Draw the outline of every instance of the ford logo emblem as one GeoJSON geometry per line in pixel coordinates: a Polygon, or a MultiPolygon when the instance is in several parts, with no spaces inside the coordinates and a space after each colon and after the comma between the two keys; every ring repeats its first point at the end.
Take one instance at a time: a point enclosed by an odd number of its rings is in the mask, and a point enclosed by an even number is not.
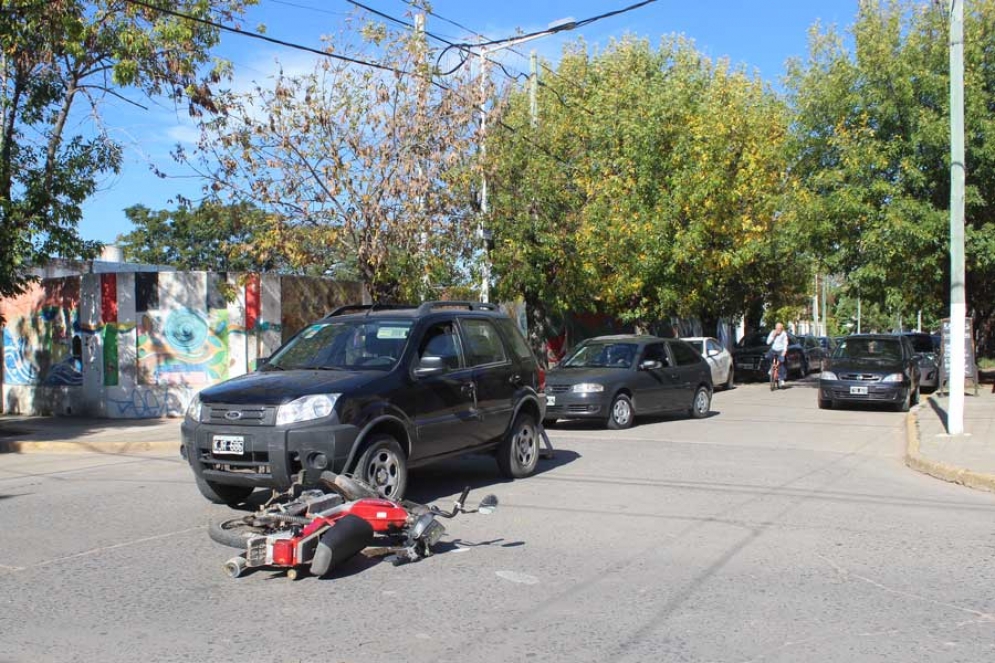
{"type": "Polygon", "coordinates": [[[224,414],[225,419],[231,421],[235,421],[241,419],[243,415],[241,411],[229,411],[224,414]]]}

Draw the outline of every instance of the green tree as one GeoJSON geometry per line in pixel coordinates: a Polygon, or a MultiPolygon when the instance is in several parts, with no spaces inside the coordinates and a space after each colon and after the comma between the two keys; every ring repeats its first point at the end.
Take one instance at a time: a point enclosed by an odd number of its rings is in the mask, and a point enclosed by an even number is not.
{"type": "MultiPolygon", "coordinates": [[[[796,303],[809,282],[810,266],[802,257],[798,219],[787,204],[797,187],[788,171],[785,150],[790,117],[785,106],[765,84],[724,62],[708,60],[683,38],[670,38],[654,49],[644,40],[625,38],[592,57],[582,43],[566,52],[555,75],[540,88],[538,128],[526,134],[498,128],[488,142],[495,201],[491,221],[496,236],[495,259],[499,293],[545,302],[556,310],[595,309],[641,326],[674,315],[701,317],[709,325],[722,317],[796,303]]],[[[529,126],[525,91],[511,90],[505,109],[508,126],[529,126]]]]}
{"type": "Polygon", "coordinates": [[[230,93],[222,101],[225,113],[205,125],[198,157],[216,193],[249,200],[280,214],[280,220],[258,242],[286,247],[290,265],[331,269],[349,258],[376,302],[414,299],[449,288],[464,279],[472,244],[473,214],[468,185],[475,137],[474,112],[480,97],[471,91],[464,73],[446,79],[445,85],[435,83],[430,74],[430,53],[423,37],[409,32],[396,33],[377,23],[361,23],[362,43],[356,46],[354,36],[326,46],[328,53],[386,65],[394,72],[323,57],[310,73],[280,75],[273,85],[259,85],[247,94],[230,93]]]}
{"type": "Polygon", "coordinates": [[[206,19],[231,21],[256,0],[94,0],[0,0],[0,239],[0,298],[24,291],[28,267],[44,263],[50,256],[89,257],[99,248],[96,243],[83,240],[77,232],[81,203],[94,192],[100,175],[120,169],[121,150],[100,123],[100,112],[108,96],[121,98],[130,93],[187,103],[191,115],[212,109],[212,88],[228,71],[224,64],[209,66],[211,49],[219,41],[217,28],[157,11],[156,6],[206,19]]]}
{"type": "Polygon", "coordinates": [[[141,204],[125,209],[125,214],[135,227],[133,231],[118,237],[117,241],[128,260],[139,263],[169,265],[181,270],[199,270],[219,272],[258,272],[279,269],[287,264],[285,258],[269,248],[260,251],[254,240],[257,234],[266,231],[272,223],[266,213],[248,203],[225,205],[207,201],[192,209],[163,210],[153,211],[141,204]]]}
{"type": "MultiPolygon", "coordinates": [[[[836,30],[812,29],[808,59],[791,64],[787,83],[793,114],[793,170],[805,183],[804,193],[796,198],[796,210],[811,231],[811,243],[826,270],[845,277],[851,298],[859,292],[864,303],[911,317],[921,308],[931,320],[949,303],[948,221],[950,192],[948,20],[945,3],[870,0],[862,3],[851,31],[852,48],[836,30]]],[[[990,46],[995,38],[995,1],[981,0],[970,3],[965,25],[967,164],[967,194],[966,227],[968,304],[983,345],[992,348],[995,284],[995,111],[990,103],[995,93],[995,57],[990,46]]]]}

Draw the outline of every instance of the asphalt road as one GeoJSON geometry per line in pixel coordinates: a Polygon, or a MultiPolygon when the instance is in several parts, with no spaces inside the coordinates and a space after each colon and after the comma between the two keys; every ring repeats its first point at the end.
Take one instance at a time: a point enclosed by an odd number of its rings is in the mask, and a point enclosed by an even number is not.
{"type": "Polygon", "coordinates": [[[356,557],[329,580],[288,578],[264,571],[233,581],[220,572],[231,551],[208,540],[204,524],[227,510],[207,504],[193,486],[190,471],[178,458],[147,455],[0,455],[0,661],[646,661],[995,661],[995,496],[944,483],[909,471],[903,464],[904,416],[890,411],[818,411],[810,383],[775,393],[755,384],[715,395],[712,416],[706,420],[656,419],[619,433],[576,425],[550,431],[559,453],[534,478],[502,484],[490,458],[466,459],[415,474],[411,497],[448,501],[468,482],[477,497],[494,491],[503,503],[493,516],[467,516],[451,522],[444,552],[403,568],[356,557]]]}

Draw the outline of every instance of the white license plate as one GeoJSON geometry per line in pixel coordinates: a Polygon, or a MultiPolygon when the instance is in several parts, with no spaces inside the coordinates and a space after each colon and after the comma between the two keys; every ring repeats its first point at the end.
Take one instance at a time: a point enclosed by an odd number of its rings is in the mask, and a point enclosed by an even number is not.
{"type": "Polygon", "coordinates": [[[865,386],[850,386],[850,395],[868,395],[868,388],[865,386]]]}
{"type": "Polygon", "coordinates": [[[225,455],[242,455],[244,452],[244,436],[239,436],[215,435],[213,439],[212,449],[214,454],[225,455]]]}
{"type": "Polygon", "coordinates": [[[547,395],[546,398],[546,402],[547,406],[555,406],[556,402],[556,396],[552,395],[547,395]]]}

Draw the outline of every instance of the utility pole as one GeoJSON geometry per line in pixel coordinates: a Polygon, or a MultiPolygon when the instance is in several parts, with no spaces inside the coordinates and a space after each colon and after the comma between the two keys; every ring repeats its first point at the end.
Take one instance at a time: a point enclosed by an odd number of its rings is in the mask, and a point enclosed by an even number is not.
{"type": "Polygon", "coordinates": [[[951,168],[950,241],[951,280],[950,287],[950,347],[949,406],[947,420],[947,431],[951,436],[964,434],[965,364],[965,326],[966,310],[964,240],[965,189],[966,176],[965,167],[964,120],[964,36],[963,29],[964,13],[963,0],[950,0],[950,33],[949,40],[950,78],[951,168]]]}
{"type": "Polygon", "coordinates": [[[857,302],[857,334],[861,334],[861,299],[858,293],[857,302]]]}
{"type": "MultiPolygon", "coordinates": [[[[484,257],[481,269],[481,301],[485,303],[489,302],[491,267],[490,259],[488,255],[489,251],[488,231],[484,224],[489,213],[488,194],[488,185],[485,171],[482,177],[480,197],[480,219],[478,227],[478,235],[483,247],[484,257]]],[[[486,170],[486,159],[487,91],[489,61],[484,53],[480,59],[480,93],[481,97],[480,106],[480,151],[482,166],[486,170]]]]}
{"type": "Polygon", "coordinates": [[[828,331],[827,301],[828,297],[828,277],[823,277],[822,284],[822,312],[823,336],[829,336],[828,331]]]}
{"type": "Polygon", "coordinates": [[[812,308],[813,312],[814,329],[813,334],[817,336],[820,335],[819,308],[819,277],[817,272],[814,277],[814,287],[813,304],[812,308]]]}
{"type": "Polygon", "coordinates": [[[537,95],[538,89],[538,70],[537,53],[534,48],[530,54],[530,86],[529,90],[530,100],[530,114],[531,126],[534,130],[538,125],[538,100],[537,95]]]}

